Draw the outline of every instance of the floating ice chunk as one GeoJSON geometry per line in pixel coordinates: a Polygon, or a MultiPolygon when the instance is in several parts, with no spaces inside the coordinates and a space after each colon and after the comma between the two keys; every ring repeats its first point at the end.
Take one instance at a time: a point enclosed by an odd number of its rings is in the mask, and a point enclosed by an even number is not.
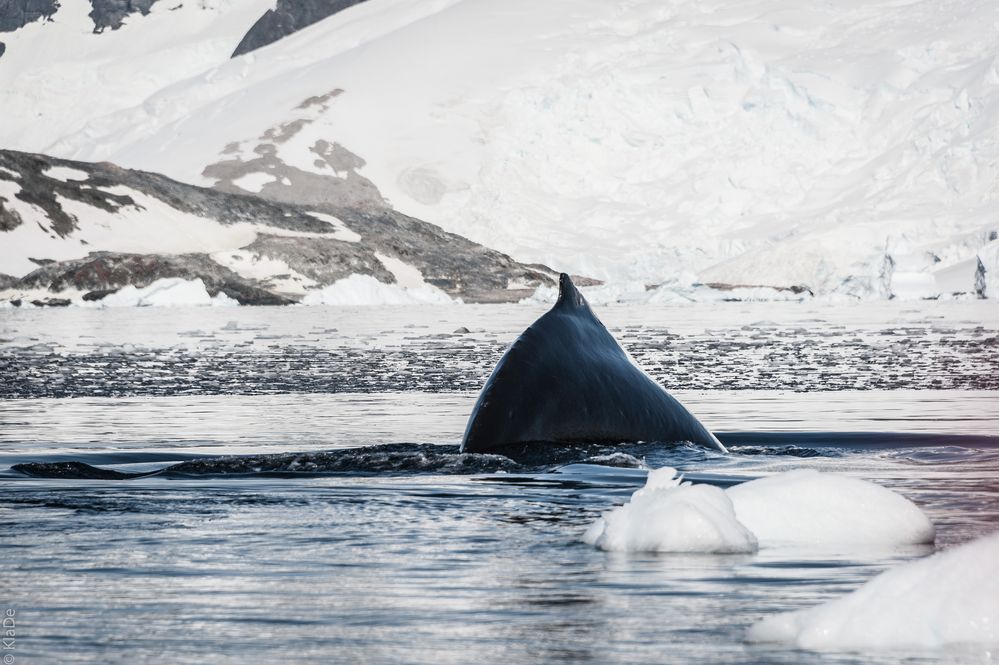
{"type": "Polygon", "coordinates": [[[724,491],[714,486],[683,483],[674,469],[667,467],[650,472],[645,486],[633,494],[630,502],[607,513],[590,527],[584,536],[584,541],[601,549],[617,551],[697,552],[712,553],[754,552],[758,546],[826,546],[833,545],[890,546],[932,543],[936,534],[933,525],[917,506],[901,495],[863,480],[809,470],[792,471],[741,484],[724,491]]]}
{"type": "Polygon", "coordinates": [[[141,289],[130,284],[100,300],[98,304],[103,307],[184,306],[199,306],[217,304],[222,304],[222,301],[214,302],[201,279],[185,280],[181,278],[162,278],[141,289]]]}
{"type": "Polygon", "coordinates": [[[754,533],[763,546],[792,543],[796,545],[841,545],[845,544],[898,545],[933,543],[936,530],[923,512],[908,499],[890,490],[863,480],[811,470],[798,470],[770,476],[731,487],[726,492],[733,502],[738,520],[754,533]]]}
{"type": "Polygon", "coordinates": [[[441,290],[429,285],[417,288],[406,288],[392,284],[385,284],[368,275],[354,274],[321,289],[310,293],[301,301],[304,305],[399,305],[432,304],[454,304],[454,300],[441,290]]]}
{"type": "Polygon", "coordinates": [[[674,468],[664,467],[650,472],[645,487],[635,492],[629,502],[608,512],[588,529],[583,538],[584,542],[608,551],[695,553],[748,553],[757,550],[756,538],[736,518],[732,502],[723,490],[713,486],[682,483],[674,468]]]}
{"type": "Polygon", "coordinates": [[[917,648],[939,648],[947,645],[972,644],[999,646],[999,532],[964,545],[939,553],[931,557],[905,564],[883,573],[852,593],[812,608],[770,616],[751,627],[747,634],[747,641],[788,643],[800,648],[818,650],[839,650],[917,648]]]}

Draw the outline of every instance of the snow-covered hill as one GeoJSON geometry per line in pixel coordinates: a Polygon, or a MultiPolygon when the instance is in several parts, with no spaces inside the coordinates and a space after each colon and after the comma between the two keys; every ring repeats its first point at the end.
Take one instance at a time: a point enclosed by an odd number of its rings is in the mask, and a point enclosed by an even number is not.
{"type": "Polygon", "coordinates": [[[516,301],[532,294],[540,286],[552,284],[551,271],[522,265],[501,254],[381,206],[300,206],[183,184],[156,174],[122,169],[110,164],[93,164],[54,159],[35,154],[0,150],[0,267],[0,301],[37,301],[50,304],[101,300],[125,287],[146,288],[161,280],[200,281],[203,299],[221,294],[242,304],[281,304],[299,301],[323,303],[392,303],[516,301]]]}
{"type": "Polygon", "coordinates": [[[228,57],[273,1],[186,3],[175,11],[161,3],[127,18],[119,30],[94,36],[86,2],[66,0],[49,22],[33,23],[3,37],[9,47],[0,60],[0,144],[10,147],[161,172],[179,180],[304,205],[366,200],[376,191],[396,209],[527,261],[604,279],[607,298],[644,297],[650,284],[686,292],[692,282],[799,288],[830,297],[948,297],[953,293],[999,295],[999,5],[988,0],[872,0],[803,5],[782,0],[681,2],[576,0],[367,0],[243,56],[228,57]],[[350,172],[373,184],[367,191],[350,172]]]}

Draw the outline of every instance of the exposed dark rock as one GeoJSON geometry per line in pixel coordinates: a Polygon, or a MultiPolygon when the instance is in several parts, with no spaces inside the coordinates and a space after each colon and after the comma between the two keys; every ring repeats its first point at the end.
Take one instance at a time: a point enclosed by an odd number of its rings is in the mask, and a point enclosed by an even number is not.
{"type": "Polygon", "coordinates": [[[781,286],[759,285],[735,284],[716,282],[710,282],[703,285],[712,289],[724,291],[731,291],[736,289],[753,288],[769,288],[779,292],[789,292],[798,295],[804,295],[813,296],[814,294],[808,286],[802,285],[781,286]]]}
{"type": "Polygon", "coordinates": [[[152,6],[158,0],[90,0],[93,10],[88,14],[94,23],[94,33],[100,33],[109,27],[113,30],[120,28],[123,24],[124,19],[130,14],[135,13],[148,14],[152,6]]]}
{"type": "MultiPolygon", "coordinates": [[[[38,20],[49,19],[60,7],[59,0],[0,0],[0,32],[11,32],[38,20]]],[[[94,32],[99,33],[108,28],[117,29],[121,27],[125,18],[132,13],[148,14],[152,6],[158,0],[89,0],[93,10],[88,14],[94,23],[94,32]]],[[[4,50],[2,42],[0,45],[0,56],[4,50]]]]}
{"type": "Polygon", "coordinates": [[[69,288],[87,292],[90,300],[100,299],[94,293],[104,292],[101,298],[127,285],[142,288],[161,278],[202,279],[210,296],[214,296],[221,292],[245,305],[275,305],[290,304],[294,300],[273,293],[213,261],[206,254],[189,254],[172,256],[95,252],[82,259],[58,262],[35,270],[16,282],[12,288],[33,289],[47,289],[55,293],[69,288]]]}
{"type": "Polygon", "coordinates": [[[538,285],[554,283],[551,271],[545,268],[536,268],[519,263],[506,255],[445,231],[441,228],[391,210],[340,209],[332,206],[319,206],[319,210],[329,212],[344,222],[347,227],[362,235],[365,243],[376,248],[381,253],[398,259],[419,269],[427,283],[437,287],[451,295],[461,297],[467,302],[512,302],[531,296],[538,285]],[[511,281],[527,284],[527,289],[508,289],[511,281]]]}
{"type": "Polygon", "coordinates": [[[19,278],[6,274],[0,273],[0,290],[8,288],[17,282],[19,278]]]}
{"type": "Polygon", "coordinates": [[[76,219],[64,212],[56,196],[78,201],[112,213],[124,206],[137,206],[131,196],[110,193],[105,190],[123,185],[158,199],[175,209],[192,214],[213,219],[222,224],[257,223],[296,231],[329,232],[329,225],[316,219],[297,208],[278,204],[255,197],[239,194],[235,195],[181,183],[158,174],[122,168],[108,162],[92,163],[63,160],[42,155],[0,149],[0,167],[19,174],[17,181],[22,188],[15,198],[40,206],[52,221],[52,230],[64,237],[76,229],[76,219]],[[45,171],[54,166],[62,166],[86,172],[88,179],[64,181],[46,175],[45,171]]]}
{"type": "MultiPolygon", "coordinates": [[[[63,210],[60,200],[75,201],[112,214],[127,206],[142,210],[142,203],[153,197],[173,209],[227,225],[245,222],[262,228],[253,242],[239,249],[256,257],[282,260],[293,270],[323,286],[354,273],[371,275],[383,283],[396,282],[393,273],[377,256],[393,257],[417,268],[427,282],[467,302],[510,302],[529,296],[538,285],[553,283],[553,272],[542,266],[528,266],[435,226],[388,209],[374,185],[352,171],[364,161],[333,143],[320,142],[324,159],[332,161],[341,176],[309,175],[315,178],[315,198],[310,205],[301,203],[302,192],[291,194],[284,187],[267,193],[271,200],[237,191],[229,192],[183,184],[157,174],[126,169],[107,163],[88,163],[57,159],[38,154],[0,150],[0,177],[17,183],[20,189],[13,197],[41,208],[51,222],[42,230],[86,245],[86,238],[79,237],[77,218],[63,210]],[[59,179],[46,174],[55,165],[82,172],[78,179],[59,179]],[[329,196],[330,184],[343,181],[353,183],[339,195],[329,196]],[[344,229],[361,237],[356,243],[343,238],[344,229]],[[323,221],[322,214],[334,216],[339,222],[323,221]],[[523,285],[521,289],[507,289],[512,282],[523,285]]],[[[246,279],[203,254],[193,253],[178,256],[123,254],[96,251],[81,259],[53,263],[43,256],[30,259],[41,267],[8,288],[43,288],[56,293],[68,287],[95,295],[131,284],[141,288],[162,277],[202,278],[212,295],[221,291],[245,304],[283,304],[298,299],[281,292],[280,276],[262,280],[246,279]]],[[[0,231],[10,230],[23,222],[8,205],[9,216],[0,218],[0,231]]],[[[337,95],[336,90],[306,103],[324,105],[337,95]]]]}
{"type": "MultiPolygon", "coordinates": [[[[60,3],[56,0],[0,0],[0,32],[12,32],[30,23],[43,19],[48,19],[58,10],[60,3]]],[[[3,52],[2,43],[0,45],[0,56],[3,52]]]]}
{"type": "Polygon", "coordinates": [[[93,302],[101,300],[107,296],[116,292],[116,289],[99,289],[85,293],[82,297],[83,301],[93,302]]]}
{"type": "Polygon", "coordinates": [[[233,57],[241,55],[276,41],[299,30],[347,8],[360,3],[365,0],[278,0],[275,8],[265,12],[245,35],[233,52],[233,57]]]}
{"type": "Polygon", "coordinates": [[[383,266],[369,246],[328,238],[278,236],[261,234],[255,241],[243,249],[264,257],[282,260],[293,270],[322,284],[328,284],[355,273],[368,274],[385,283],[396,282],[394,275],[383,266]]]}
{"type": "Polygon", "coordinates": [[[0,232],[5,231],[10,231],[17,227],[23,222],[20,216],[17,212],[6,207],[7,199],[0,197],[0,232]]]}
{"type": "Polygon", "coordinates": [[[1,58],[6,49],[6,45],[2,42],[0,42],[0,56],[1,58]]]}
{"type": "MultiPolygon", "coordinates": [[[[570,277],[578,287],[601,286],[604,282],[601,280],[579,275],[571,274],[570,277]]],[[[538,264],[532,266],[543,270],[545,267],[538,264]]]]}
{"type": "Polygon", "coordinates": [[[68,307],[71,303],[70,299],[60,298],[47,298],[42,300],[37,299],[32,301],[32,304],[39,307],[68,307]]]}
{"type": "MultiPolygon", "coordinates": [[[[259,156],[246,160],[236,157],[209,165],[201,172],[205,177],[215,179],[215,190],[237,194],[247,194],[236,182],[242,177],[251,174],[264,174],[272,177],[272,181],[263,184],[255,194],[267,200],[312,207],[329,204],[357,207],[387,207],[376,185],[355,170],[365,165],[365,161],[339,144],[318,140],[310,150],[317,155],[316,163],[318,167],[328,169],[328,174],[307,171],[284,163],[276,154],[276,145],[280,143],[288,125],[283,125],[276,129],[272,128],[263,135],[267,140],[257,144],[253,151],[259,156]]],[[[303,121],[299,128],[309,122],[303,121]]]]}

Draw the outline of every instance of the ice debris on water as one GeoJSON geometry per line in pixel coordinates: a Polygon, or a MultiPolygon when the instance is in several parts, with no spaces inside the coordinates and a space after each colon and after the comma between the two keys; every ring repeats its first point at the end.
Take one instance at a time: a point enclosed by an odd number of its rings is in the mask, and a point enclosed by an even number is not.
{"type": "Polygon", "coordinates": [[[650,472],[645,486],[633,494],[629,502],[608,512],[591,525],[583,537],[584,541],[603,550],[616,551],[727,553],[754,552],[757,548],[786,545],[826,547],[843,545],[890,546],[932,543],[936,534],[933,525],[917,506],[903,496],[867,481],[810,470],[791,471],[737,485],[725,490],[713,486],[684,482],[672,467],[664,467],[650,472]]]}
{"type": "Polygon", "coordinates": [[[737,520],[733,503],[724,490],[714,486],[684,482],[674,468],[665,467],[650,471],[645,487],[635,492],[628,503],[609,512],[595,522],[584,535],[582,540],[603,550],[690,553],[750,553],[756,551],[758,544],[755,536],[737,520]]]}
{"type": "Polygon", "coordinates": [[[926,558],[904,564],[881,574],[851,593],[814,607],[769,616],[752,626],[745,637],[751,642],[785,643],[797,648],[828,651],[896,649],[905,648],[936,649],[952,645],[972,645],[999,646],[999,531],[992,534],[926,558]]]}
{"type": "Polygon", "coordinates": [[[787,543],[798,545],[910,545],[933,543],[936,529],[923,512],[910,500],[897,493],[873,483],[856,478],[809,469],[801,469],[782,473],[733,486],[726,491],[734,503],[738,520],[752,531],[762,543],[771,544],[787,543]]]}

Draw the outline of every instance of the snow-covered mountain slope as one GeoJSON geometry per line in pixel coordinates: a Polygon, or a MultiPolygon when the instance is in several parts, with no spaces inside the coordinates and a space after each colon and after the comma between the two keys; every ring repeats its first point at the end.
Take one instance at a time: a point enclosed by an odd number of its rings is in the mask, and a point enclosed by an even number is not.
{"type": "MultiPolygon", "coordinates": [[[[561,0],[540,3],[523,0],[368,0],[241,57],[226,59],[264,5],[220,1],[203,33],[230,37],[230,48],[179,48],[179,53],[200,53],[187,70],[170,61],[170,76],[122,91],[153,64],[116,57],[106,94],[82,84],[34,86],[11,73],[14,40],[0,63],[0,104],[14,99],[15,120],[0,129],[0,139],[9,146],[159,171],[179,180],[308,204],[327,196],[314,178],[356,171],[396,208],[524,260],[603,279],[620,292],[644,292],[647,285],[701,282],[807,288],[817,295],[871,297],[933,297],[958,293],[997,295],[999,201],[999,4],[986,0],[870,0],[806,6],[782,0],[680,2],[561,0]],[[31,103],[44,110],[45,124],[31,121],[31,103]]],[[[22,57],[60,69],[41,34],[78,21],[65,5],[49,22],[14,32],[22,57]]],[[[116,34],[123,40],[140,40],[146,24],[171,18],[155,4],[149,16],[132,16],[116,34]]],[[[75,39],[65,27],[63,59],[85,70],[108,54],[70,48],[75,39]]],[[[363,197],[366,193],[348,185],[341,193],[363,197]]]]}
{"type": "Polygon", "coordinates": [[[16,31],[0,34],[6,48],[0,59],[0,107],[3,121],[0,136],[0,147],[40,152],[57,137],[82,131],[88,121],[127,108],[145,105],[150,97],[179,81],[203,75],[207,69],[228,59],[237,43],[263,12],[273,5],[273,0],[197,0],[193,2],[157,2],[149,7],[147,16],[139,13],[124,17],[122,27],[97,33],[98,24],[111,19],[107,14],[91,17],[95,7],[85,0],[60,0],[49,19],[32,21],[16,31]]]}
{"type": "Polygon", "coordinates": [[[323,205],[305,207],[183,184],[156,174],[123,169],[107,163],[95,164],[54,159],[35,154],[0,150],[0,274],[0,300],[97,300],[125,286],[146,287],[160,279],[202,280],[211,297],[221,293],[244,304],[280,304],[307,299],[326,303],[363,277],[368,300],[447,302],[454,298],[473,302],[516,301],[553,282],[550,270],[518,264],[508,257],[423,222],[379,206],[358,207],[323,205]]]}

